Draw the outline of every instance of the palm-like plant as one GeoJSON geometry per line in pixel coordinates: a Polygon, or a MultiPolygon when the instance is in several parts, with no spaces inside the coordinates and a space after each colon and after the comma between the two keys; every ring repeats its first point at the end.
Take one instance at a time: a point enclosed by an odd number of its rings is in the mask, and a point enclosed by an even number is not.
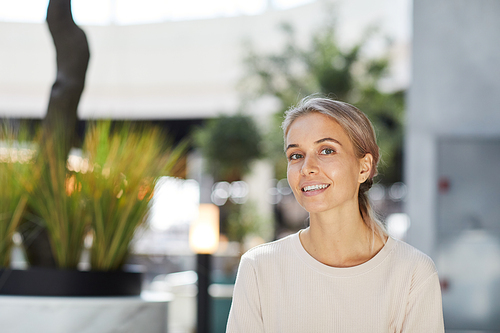
{"type": "Polygon", "coordinates": [[[30,194],[30,199],[29,203],[35,213],[41,217],[47,230],[54,259],[57,267],[76,269],[79,262],[83,248],[83,240],[90,227],[91,216],[88,210],[88,203],[82,191],[83,175],[68,170],[66,151],[55,135],[46,135],[44,139],[40,144],[40,149],[35,168],[33,170],[36,180],[32,185],[28,184],[27,188],[30,194]]]}
{"type": "Polygon", "coordinates": [[[93,243],[91,253],[91,268],[97,270],[114,270],[119,268],[124,262],[128,253],[130,243],[138,226],[144,222],[149,211],[149,202],[152,196],[155,185],[159,177],[171,174],[185,150],[185,144],[164,150],[165,140],[158,129],[133,129],[130,125],[126,125],[120,130],[112,131],[110,122],[99,122],[90,126],[86,136],[83,149],[92,170],[84,175],[85,180],[83,191],[89,199],[89,209],[92,213],[93,237],[93,243]]]}
{"type": "MultiPolygon", "coordinates": [[[[17,192],[13,191],[15,184],[20,184],[18,193],[26,192],[29,196],[30,210],[41,218],[48,235],[53,257],[58,268],[76,269],[80,261],[85,238],[90,232],[93,236],[93,245],[91,251],[91,268],[97,270],[115,270],[121,267],[127,256],[130,243],[138,226],[144,222],[149,211],[149,203],[158,177],[172,174],[186,148],[186,142],[172,149],[159,130],[148,128],[138,129],[127,123],[121,130],[112,130],[110,121],[100,121],[89,125],[82,152],[81,166],[75,169],[68,161],[67,143],[61,142],[58,130],[53,133],[44,132],[38,144],[38,156],[26,171],[34,180],[29,182],[26,177],[13,177],[14,164],[0,164],[0,199],[17,192]],[[2,172],[5,167],[10,167],[9,172],[2,172]],[[14,180],[25,180],[20,183],[14,180]]],[[[0,215],[0,255],[4,253],[11,245],[12,233],[17,228],[27,197],[17,194],[9,200],[2,200],[0,215]],[[5,224],[3,219],[10,219],[5,224]],[[2,207],[8,205],[8,210],[2,207]]]]}
{"type": "Polygon", "coordinates": [[[24,191],[22,184],[30,182],[30,163],[34,150],[27,146],[20,145],[19,138],[9,126],[4,123],[0,131],[0,267],[9,267],[10,263],[11,250],[13,245],[12,238],[21,220],[28,198],[27,194],[24,191]]]}

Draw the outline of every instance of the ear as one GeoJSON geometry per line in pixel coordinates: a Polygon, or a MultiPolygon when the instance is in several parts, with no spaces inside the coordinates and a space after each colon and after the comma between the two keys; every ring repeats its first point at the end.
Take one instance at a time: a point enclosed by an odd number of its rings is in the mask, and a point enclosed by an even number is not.
{"type": "Polygon", "coordinates": [[[365,156],[360,159],[360,170],[359,174],[358,181],[360,184],[365,182],[370,176],[372,172],[372,167],[373,157],[370,153],[366,153],[365,156]]]}

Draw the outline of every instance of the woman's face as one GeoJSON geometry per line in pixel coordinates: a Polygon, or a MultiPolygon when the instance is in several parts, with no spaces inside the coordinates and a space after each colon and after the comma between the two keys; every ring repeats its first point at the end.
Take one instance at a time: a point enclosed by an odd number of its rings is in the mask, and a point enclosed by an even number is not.
{"type": "Polygon", "coordinates": [[[288,160],[287,177],[296,199],[309,213],[318,213],[335,209],[352,208],[358,209],[358,203],[357,199],[359,184],[365,181],[369,175],[371,159],[370,153],[359,159],[355,156],[353,144],[344,130],[333,118],[317,112],[311,112],[296,119],[290,126],[286,138],[286,155],[288,160]]]}

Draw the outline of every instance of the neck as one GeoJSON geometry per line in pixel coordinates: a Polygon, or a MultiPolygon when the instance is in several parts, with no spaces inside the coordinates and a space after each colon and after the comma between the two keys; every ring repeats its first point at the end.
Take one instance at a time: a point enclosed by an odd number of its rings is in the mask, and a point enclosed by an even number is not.
{"type": "Polygon", "coordinates": [[[327,265],[335,267],[349,267],[361,264],[369,260],[382,248],[384,244],[383,240],[368,227],[363,220],[357,208],[356,212],[350,214],[337,212],[335,213],[310,214],[310,227],[302,232],[300,236],[302,244],[307,252],[317,260],[327,265]]]}

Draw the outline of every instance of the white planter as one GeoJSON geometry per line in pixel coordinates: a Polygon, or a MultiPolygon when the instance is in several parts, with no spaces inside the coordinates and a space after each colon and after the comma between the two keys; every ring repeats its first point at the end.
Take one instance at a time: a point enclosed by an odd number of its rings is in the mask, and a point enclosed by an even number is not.
{"type": "Polygon", "coordinates": [[[47,297],[13,296],[0,296],[0,318],[1,332],[18,333],[119,333],[125,332],[162,333],[167,332],[167,306],[172,297],[168,294],[144,294],[140,297],[47,297]]]}

